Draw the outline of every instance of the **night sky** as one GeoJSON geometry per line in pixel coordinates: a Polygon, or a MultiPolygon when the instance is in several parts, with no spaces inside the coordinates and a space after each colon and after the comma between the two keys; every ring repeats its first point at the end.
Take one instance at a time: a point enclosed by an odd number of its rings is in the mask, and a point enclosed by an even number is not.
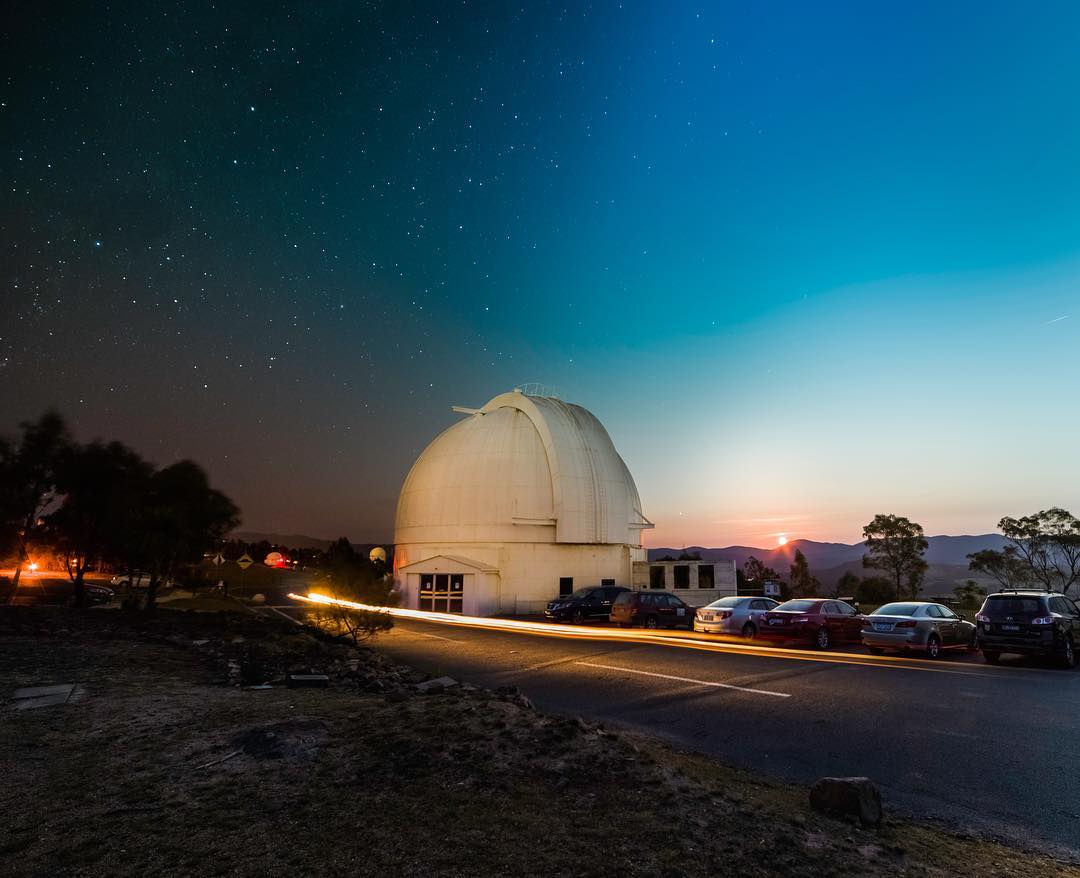
{"type": "Polygon", "coordinates": [[[933,532],[986,532],[999,518],[1059,504],[1080,512],[1080,408],[1075,401],[1080,345],[1080,58],[1076,4],[503,4],[218,3],[11,4],[2,51],[0,431],[55,405],[83,438],[120,438],[160,465],[191,456],[242,507],[245,529],[389,540],[397,491],[413,458],[453,417],[450,405],[474,406],[525,381],[541,381],[600,416],[636,477],[655,544],[769,542],[778,534],[852,541],[875,512],[907,513],[933,532]]]}

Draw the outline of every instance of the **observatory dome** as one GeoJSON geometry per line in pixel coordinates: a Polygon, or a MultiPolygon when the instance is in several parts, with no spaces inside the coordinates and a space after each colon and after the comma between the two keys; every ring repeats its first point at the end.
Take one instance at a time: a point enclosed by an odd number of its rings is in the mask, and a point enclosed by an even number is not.
{"type": "Polygon", "coordinates": [[[518,391],[498,395],[479,410],[457,410],[467,415],[432,441],[411,468],[400,494],[395,523],[395,544],[515,543],[602,544],[641,545],[641,530],[652,526],[642,514],[638,491],[629,471],[599,420],[583,407],[552,398],[527,395],[518,391]]]}

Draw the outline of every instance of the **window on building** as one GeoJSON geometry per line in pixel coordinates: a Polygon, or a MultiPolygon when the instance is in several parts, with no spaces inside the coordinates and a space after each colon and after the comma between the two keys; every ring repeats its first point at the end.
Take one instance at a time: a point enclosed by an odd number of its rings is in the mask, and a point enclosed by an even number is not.
{"type": "Polygon", "coordinates": [[[559,595],[564,596],[572,594],[574,589],[573,583],[574,581],[572,577],[561,577],[559,581],[559,595]]]}
{"type": "Polygon", "coordinates": [[[713,589],[715,585],[714,565],[708,564],[704,564],[698,566],[698,587],[702,589],[713,589]]]}
{"type": "Polygon", "coordinates": [[[601,585],[607,587],[611,587],[615,586],[615,579],[606,578],[601,580],[601,585]]]}
{"type": "Polygon", "coordinates": [[[674,577],[674,588],[679,589],[688,589],[690,582],[690,569],[689,565],[675,565],[673,569],[674,577]]]}
{"type": "Polygon", "coordinates": [[[650,579],[650,588],[655,589],[665,589],[665,567],[657,565],[649,567],[650,579]]]}
{"type": "Polygon", "coordinates": [[[420,574],[420,588],[418,600],[418,609],[426,611],[432,611],[432,595],[434,588],[434,574],[420,574]]]}

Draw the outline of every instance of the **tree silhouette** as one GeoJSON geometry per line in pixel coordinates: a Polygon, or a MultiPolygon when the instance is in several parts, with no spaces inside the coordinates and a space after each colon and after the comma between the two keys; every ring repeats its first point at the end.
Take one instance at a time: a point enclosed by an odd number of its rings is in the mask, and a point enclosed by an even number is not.
{"type": "Polygon", "coordinates": [[[20,423],[21,435],[16,442],[6,441],[0,442],[0,523],[15,541],[17,556],[12,588],[17,589],[23,567],[28,559],[28,547],[42,515],[54,498],[58,466],[71,441],[66,422],[57,412],[49,410],[36,421],[20,423]]]}
{"type": "Polygon", "coordinates": [[[181,565],[199,562],[205,553],[219,543],[223,536],[239,524],[238,509],[226,495],[210,487],[205,471],[192,461],[184,460],[155,472],[149,480],[135,525],[138,555],[150,576],[145,605],[148,610],[154,606],[158,590],[162,582],[174,576],[181,565]]]}
{"type": "Polygon", "coordinates": [[[888,574],[893,581],[895,597],[899,601],[905,589],[914,597],[918,594],[927,566],[922,556],[928,546],[922,526],[902,516],[879,514],[862,530],[868,552],[863,557],[863,567],[879,569],[888,574]]]}
{"type": "Polygon", "coordinates": [[[64,555],[67,571],[73,583],[76,606],[85,606],[84,574],[93,563],[102,559],[112,562],[124,559],[135,526],[138,506],[153,469],[135,452],[118,441],[105,444],[94,442],[84,446],[70,445],[61,458],[56,477],[56,491],[62,498],[60,508],[46,517],[46,525],[57,551],[64,555]]]}

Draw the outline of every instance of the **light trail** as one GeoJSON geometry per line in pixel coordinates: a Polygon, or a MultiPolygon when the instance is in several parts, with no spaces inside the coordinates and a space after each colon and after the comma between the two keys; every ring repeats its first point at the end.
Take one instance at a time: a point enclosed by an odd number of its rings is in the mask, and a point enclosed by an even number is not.
{"type": "Polygon", "coordinates": [[[289,592],[289,599],[314,605],[333,605],[370,612],[385,613],[393,617],[423,622],[539,636],[606,642],[630,642],[642,645],[659,645],[748,656],[837,664],[983,677],[990,673],[1024,670],[997,667],[992,669],[964,670],[931,665],[929,660],[914,660],[900,656],[877,656],[837,652],[810,652],[745,643],[706,641],[695,637],[656,633],[652,631],[580,627],[561,627],[548,623],[488,617],[478,617],[392,607],[380,607],[336,598],[310,591],[306,596],[289,592]]]}

